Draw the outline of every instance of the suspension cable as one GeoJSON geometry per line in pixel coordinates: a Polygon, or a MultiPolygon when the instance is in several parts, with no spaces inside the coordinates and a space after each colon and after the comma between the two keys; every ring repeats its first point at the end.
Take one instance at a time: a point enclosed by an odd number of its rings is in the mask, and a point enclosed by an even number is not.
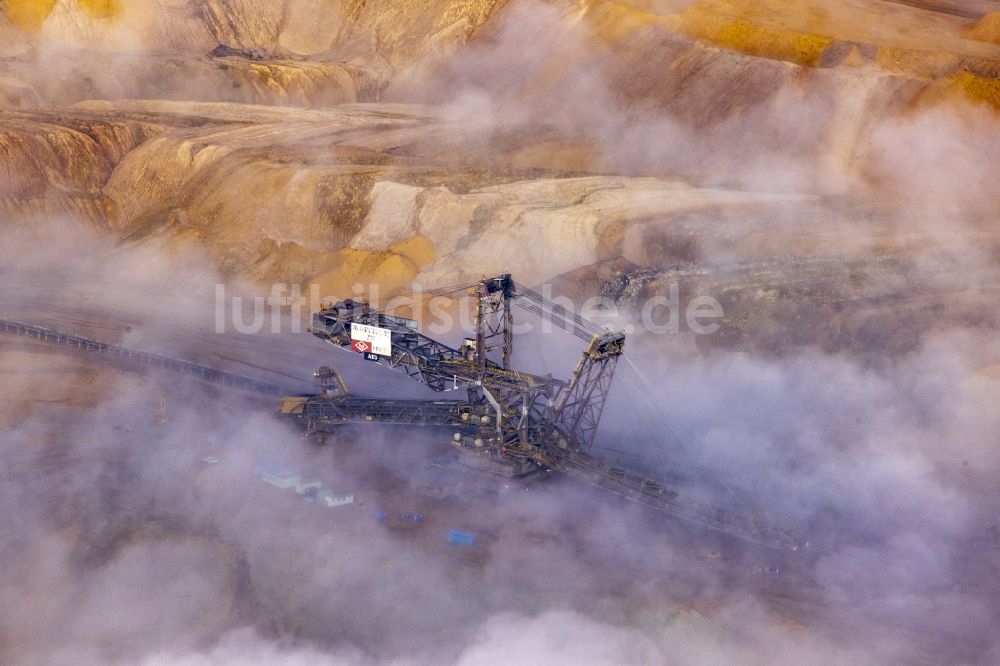
{"type": "MultiPolygon", "coordinates": [[[[625,358],[627,365],[639,380],[646,391],[638,391],[645,399],[646,404],[663,417],[663,422],[675,437],[677,441],[689,456],[694,460],[695,448],[704,448],[704,442],[692,426],[687,423],[681,416],[670,408],[669,403],[656,387],[635,364],[627,355],[625,358]],[[688,436],[679,431],[681,427],[687,430],[688,436]],[[697,446],[692,445],[692,439],[697,446]]],[[[712,481],[724,489],[733,498],[739,500],[738,496],[732,488],[715,474],[712,481]]],[[[708,482],[702,472],[700,465],[695,464],[693,468],[695,473],[704,484],[708,482]]]]}

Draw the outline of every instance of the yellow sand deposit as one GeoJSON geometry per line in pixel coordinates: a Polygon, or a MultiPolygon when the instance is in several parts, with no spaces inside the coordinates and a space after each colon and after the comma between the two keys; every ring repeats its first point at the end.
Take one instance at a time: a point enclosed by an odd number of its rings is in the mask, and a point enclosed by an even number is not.
{"type": "Polygon", "coordinates": [[[848,41],[880,47],[880,62],[892,71],[923,76],[938,76],[950,74],[949,67],[961,57],[997,58],[997,52],[982,42],[996,43],[1000,35],[1000,20],[987,15],[970,30],[968,20],[942,13],[929,12],[901,4],[860,0],[712,0],[699,0],[673,18],[680,31],[692,37],[743,53],[809,65],[817,64],[823,52],[834,41],[848,41]]]}
{"type": "Polygon", "coordinates": [[[950,78],[947,82],[952,89],[959,91],[971,100],[991,104],[995,109],[1000,109],[1000,80],[978,76],[970,72],[963,71],[950,78]]]}
{"type": "Polygon", "coordinates": [[[25,31],[34,32],[40,29],[42,24],[51,12],[57,0],[5,0],[4,9],[9,19],[17,26],[25,31]]]}
{"type": "Polygon", "coordinates": [[[972,39],[998,45],[1000,45],[1000,12],[992,12],[984,16],[974,24],[968,35],[972,39]]]}
{"type": "Polygon", "coordinates": [[[739,18],[700,11],[695,6],[677,18],[678,28],[688,36],[706,41],[721,47],[750,55],[787,61],[806,66],[815,66],[819,63],[825,50],[834,42],[832,38],[818,34],[775,28],[755,23],[739,18]]]}
{"type": "Polygon", "coordinates": [[[591,0],[586,3],[586,17],[592,35],[605,44],[615,42],[630,35],[637,30],[655,25],[670,26],[669,17],[663,16],[620,2],[612,2],[597,0],[591,0]]]}
{"type": "Polygon", "coordinates": [[[952,72],[957,68],[961,61],[960,57],[952,53],[938,51],[903,49],[883,46],[878,48],[876,59],[880,67],[895,73],[906,74],[929,78],[934,78],[946,75],[952,72]]]}
{"type": "Polygon", "coordinates": [[[122,10],[122,6],[120,0],[77,0],[77,5],[83,12],[92,17],[104,19],[116,17],[120,15],[122,10]]]}
{"type": "Polygon", "coordinates": [[[433,261],[435,254],[432,244],[423,237],[415,236],[395,244],[385,251],[374,251],[346,248],[338,252],[335,267],[316,278],[323,296],[335,296],[341,298],[354,295],[354,285],[361,283],[367,293],[368,285],[378,285],[383,295],[389,295],[405,290],[415,278],[421,269],[433,261]]]}
{"type": "MultiPolygon", "coordinates": [[[[57,0],[7,0],[4,4],[4,10],[11,21],[22,30],[28,32],[37,32],[57,4],[57,0]]],[[[85,14],[94,18],[105,19],[119,16],[123,10],[121,0],[76,0],[76,6],[85,14]]]]}

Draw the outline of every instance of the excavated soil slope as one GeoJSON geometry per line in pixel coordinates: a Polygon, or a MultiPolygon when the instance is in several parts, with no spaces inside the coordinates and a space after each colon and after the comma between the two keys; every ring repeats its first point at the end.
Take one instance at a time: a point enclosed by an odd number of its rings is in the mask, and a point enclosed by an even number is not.
{"type": "Polygon", "coordinates": [[[699,261],[769,261],[776,256],[934,255],[970,242],[987,256],[998,243],[989,221],[998,204],[986,194],[959,194],[961,183],[991,183],[998,174],[991,153],[998,120],[996,18],[978,4],[885,2],[873,0],[785,2],[614,0],[527,2],[313,2],[309,0],[112,3],[20,0],[4,3],[0,65],[0,224],[32,229],[51,219],[133,243],[204,252],[224,275],[263,283],[315,281],[331,295],[345,292],[361,276],[392,289],[417,281],[432,287],[510,268],[532,283],[572,274],[581,281],[699,261]],[[912,223],[906,215],[959,216],[961,224],[912,223]],[[983,155],[975,172],[958,162],[962,150],[983,155]]]}

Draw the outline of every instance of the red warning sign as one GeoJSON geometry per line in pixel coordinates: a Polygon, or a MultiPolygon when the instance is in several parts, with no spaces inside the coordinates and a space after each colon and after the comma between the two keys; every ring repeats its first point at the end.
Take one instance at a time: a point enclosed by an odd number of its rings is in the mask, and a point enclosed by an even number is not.
{"type": "Polygon", "coordinates": [[[370,352],[372,347],[370,343],[366,341],[354,339],[351,342],[352,349],[356,351],[361,353],[370,352]]]}

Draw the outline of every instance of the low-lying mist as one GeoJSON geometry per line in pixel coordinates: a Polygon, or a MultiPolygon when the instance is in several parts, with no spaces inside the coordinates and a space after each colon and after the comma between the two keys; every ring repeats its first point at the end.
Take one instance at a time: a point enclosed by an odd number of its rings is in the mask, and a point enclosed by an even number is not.
{"type": "MultiPolygon", "coordinates": [[[[830,320],[769,319],[797,342],[759,354],[690,333],[633,335],[621,364],[594,453],[621,461],[708,501],[757,515],[793,531],[810,545],[795,553],[776,552],[680,522],[568,479],[556,478],[501,494],[432,500],[416,492],[425,462],[448,452],[448,432],[357,425],[319,446],[277,415],[277,404],[180,377],[100,363],[95,357],[0,337],[0,662],[15,664],[532,664],[997,664],[1000,615],[1000,448],[997,443],[1000,340],[988,296],[996,282],[996,113],[985,107],[908,107],[903,98],[886,100],[864,72],[794,71],[789,63],[755,63],[785,82],[728,116],[678,79],[656,100],[643,104],[643,76],[617,88],[622,66],[681,46],[636,40],[633,58],[615,62],[562,4],[517,2],[459,58],[394,80],[388,98],[451,105],[454,122],[492,130],[545,124],[595,145],[609,172],[682,179],[697,185],[816,196],[797,218],[723,221],[711,208],[682,220],[703,231],[691,264],[756,259],[805,255],[827,258],[904,257],[913,273],[845,271],[843,281],[865,296],[824,293],[821,279],[794,287],[830,320]],[[260,466],[286,468],[356,498],[352,506],[327,508],[257,479],[260,466]],[[843,345],[835,335],[790,335],[803,329],[839,332],[842,310],[881,312],[890,313],[843,345]],[[473,548],[446,542],[450,529],[477,533],[473,548]],[[855,92],[865,98],[854,114],[837,105],[855,92]],[[915,293],[930,282],[940,292],[930,306],[915,293]],[[884,354],[882,334],[907,338],[884,354]]],[[[310,390],[312,369],[332,364],[359,395],[428,397],[428,390],[291,329],[286,312],[277,332],[218,333],[217,284],[248,299],[269,294],[259,285],[221,274],[205,253],[177,249],[167,240],[123,240],[64,221],[0,235],[0,314],[265,379],[301,393],[310,390]]],[[[582,350],[568,334],[518,335],[515,365],[567,378],[582,350]]],[[[751,80],[749,59],[715,49],[708,65],[751,80]]],[[[748,281],[752,311],[784,287],[748,281]]],[[[524,257],[503,256],[516,279],[524,257]]]]}
{"type": "MultiPolygon", "coordinates": [[[[3,616],[4,660],[13,663],[442,663],[503,663],[529,655],[536,663],[879,663],[941,659],[985,663],[994,655],[996,549],[988,530],[997,523],[995,378],[981,366],[996,342],[982,330],[931,336],[916,352],[877,368],[847,356],[807,351],[768,361],[741,353],[696,353],[691,335],[639,338],[630,353],[656,387],[651,391],[623,364],[598,445],[664,478],[695,478],[727,490],[719,499],[768,516],[809,539],[809,549],[792,556],[736,542],[562,479],[503,495],[433,503],[411,488],[426,460],[447,451],[447,433],[357,426],[319,448],[273,415],[275,407],[176,378],[90,366],[73,355],[58,355],[64,368],[47,386],[24,380],[51,351],[1,340],[8,383],[4,404],[37,403],[3,431],[3,616]],[[359,498],[365,507],[327,509],[263,484],[253,473],[258,464],[287,466],[359,498]],[[451,528],[487,533],[473,553],[444,541],[451,528]],[[417,527],[397,524],[396,513],[426,515],[417,527]],[[71,404],[83,386],[88,406],[71,404]],[[373,515],[383,509],[391,518],[385,525],[373,515]]],[[[184,323],[200,334],[170,338],[171,354],[209,359],[240,340],[232,334],[212,342],[212,270],[192,271],[197,259],[130,253],[120,246],[80,239],[35,253],[19,251],[17,273],[31,280],[6,282],[5,317],[44,313],[57,324],[159,345],[155,329],[184,323]],[[132,306],[129,332],[107,326],[132,306]]],[[[264,374],[282,370],[285,350],[301,342],[300,372],[349,357],[302,334],[295,339],[264,333],[250,345],[264,374]]],[[[566,376],[575,356],[559,333],[519,337],[520,360],[566,376]]],[[[405,379],[347,364],[347,381],[369,395],[405,379]]]]}

